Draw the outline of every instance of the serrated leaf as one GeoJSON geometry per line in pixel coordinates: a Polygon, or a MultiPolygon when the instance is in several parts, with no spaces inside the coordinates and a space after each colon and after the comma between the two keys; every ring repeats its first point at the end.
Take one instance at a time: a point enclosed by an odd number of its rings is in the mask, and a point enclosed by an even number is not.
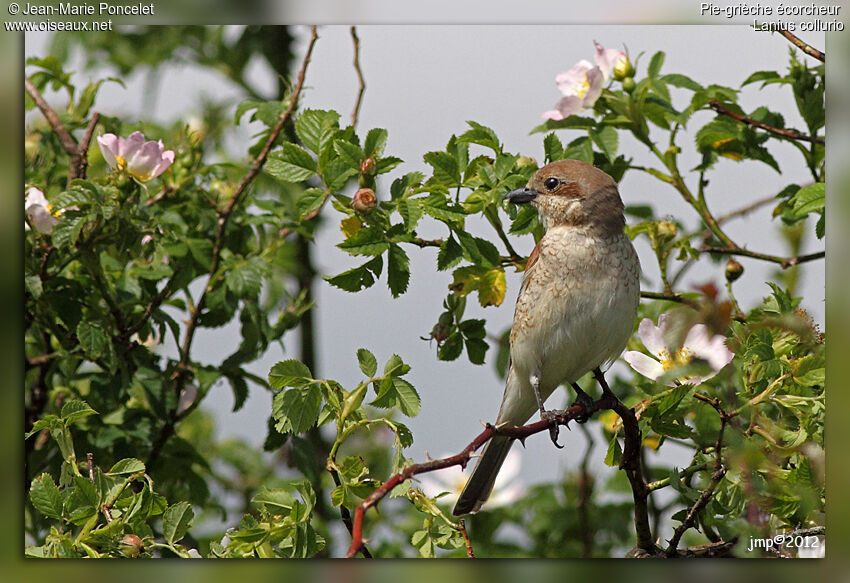
{"type": "Polygon", "coordinates": [[[353,235],[362,228],[363,224],[362,220],[356,216],[347,217],[340,222],[340,229],[347,239],[353,235]]]}
{"type": "Polygon", "coordinates": [[[317,154],[322,153],[332,138],[335,132],[338,128],[339,115],[336,111],[313,110],[309,109],[302,112],[295,121],[295,128],[296,134],[301,142],[308,148],[317,154]]]}
{"type": "Polygon", "coordinates": [[[182,539],[185,535],[194,518],[194,513],[189,502],[182,501],[170,506],[164,513],[162,521],[162,535],[167,544],[174,544],[182,539]]]}
{"type": "Polygon", "coordinates": [[[769,82],[780,80],[781,76],[775,71],[757,71],[748,76],[746,80],[742,82],[741,87],[760,81],[765,82],[761,85],[763,86],[769,82]]]}
{"type": "Polygon", "coordinates": [[[383,154],[387,140],[387,130],[382,128],[373,128],[369,130],[364,141],[363,151],[366,157],[370,157],[380,158],[383,154]]]}
{"type": "Polygon", "coordinates": [[[605,126],[600,129],[590,130],[589,135],[593,141],[607,157],[609,161],[613,162],[616,157],[618,145],[618,134],[617,130],[610,126],[605,126]]]}
{"type": "Polygon", "coordinates": [[[421,202],[417,200],[403,199],[398,201],[398,210],[403,220],[406,233],[411,233],[415,230],[418,223],[424,213],[421,202]]]}
{"type": "Polygon", "coordinates": [[[352,255],[370,255],[374,256],[379,255],[388,249],[389,243],[387,242],[385,233],[380,229],[376,227],[368,227],[359,230],[350,237],[336,246],[352,255]]]}
{"type": "Polygon", "coordinates": [[[447,152],[437,151],[426,153],[423,157],[424,161],[433,168],[434,178],[448,188],[456,187],[460,185],[460,171],[457,159],[447,152]]]}
{"type": "Polygon", "coordinates": [[[413,386],[405,380],[400,378],[393,378],[393,386],[396,393],[397,404],[403,414],[409,417],[414,417],[419,413],[421,401],[417,392],[413,386]]]}
{"type": "Polygon", "coordinates": [[[544,138],[544,149],[546,162],[550,162],[562,159],[564,150],[563,145],[558,137],[553,133],[549,133],[544,138]]]}
{"type": "Polygon", "coordinates": [[[802,218],[811,213],[822,213],[825,208],[825,184],[822,182],[817,182],[800,188],[794,196],[789,201],[792,206],[792,213],[795,218],[802,218]]]}
{"type": "Polygon", "coordinates": [[[694,81],[690,78],[684,75],[678,74],[667,74],[660,78],[666,83],[681,88],[689,89],[693,91],[700,91],[704,89],[700,84],[694,81]]]}
{"type": "Polygon", "coordinates": [[[273,416],[277,421],[276,428],[282,433],[290,432],[297,433],[303,433],[315,426],[318,420],[322,399],[320,387],[313,383],[291,388],[275,395],[273,402],[273,416]]]}
{"type": "Polygon", "coordinates": [[[92,408],[86,403],[80,400],[72,399],[63,404],[60,415],[62,420],[68,425],[88,416],[97,414],[97,411],[92,408]]]}
{"type": "Polygon", "coordinates": [[[335,140],[333,144],[334,149],[342,160],[351,168],[359,170],[362,152],[359,146],[343,140],[335,140]]]}
{"type": "Polygon", "coordinates": [[[410,277],[409,262],[409,258],[403,249],[399,245],[391,244],[389,248],[387,259],[388,286],[393,297],[397,297],[405,292],[408,286],[410,277]]]}
{"type": "Polygon", "coordinates": [[[44,473],[33,479],[30,487],[29,496],[31,502],[37,511],[48,518],[61,519],[63,511],[63,503],[60,491],[49,474],[44,473]]]}
{"type": "Polygon", "coordinates": [[[453,283],[448,287],[462,298],[473,291],[478,291],[479,302],[484,308],[490,305],[499,306],[504,299],[506,288],[506,280],[504,269],[500,267],[489,269],[477,266],[467,266],[456,269],[453,273],[453,283]]]}
{"type": "Polygon", "coordinates": [[[269,383],[273,389],[281,389],[285,387],[292,387],[300,385],[312,380],[312,374],[309,368],[303,363],[297,360],[292,359],[276,363],[271,369],[268,376],[269,383]]]}
{"type": "Polygon", "coordinates": [[[609,446],[604,461],[606,465],[614,467],[619,467],[622,459],[622,449],[615,435],[610,441],[609,446]]]}
{"type": "Polygon", "coordinates": [[[463,250],[453,237],[449,236],[441,245],[437,258],[437,267],[438,271],[443,271],[453,267],[462,260],[463,254],[463,250]]]}
{"type": "Polygon", "coordinates": [[[468,121],[466,122],[471,128],[457,138],[459,142],[475,143],[492,149],[496,154],[500,154],[502,150],[498,138],[493,130],[474,121],[468,121]]]}
{"type": "Polygon", "coordinates": [[[357,355],[359,366],[364,375],[368,377],[373,377],[377,371],[377,361],[373,353],[363,347],[357,350],[357,355]]]}
{"type": "Polygon", "coordinates": [[[282,150],[270,154],[264,167],[268,174],[281,181],[295,183],[304,181],[316,174],[317,166],[315,159],[303,148],[295,144],[288,142],[283,144],[282,150]]]}

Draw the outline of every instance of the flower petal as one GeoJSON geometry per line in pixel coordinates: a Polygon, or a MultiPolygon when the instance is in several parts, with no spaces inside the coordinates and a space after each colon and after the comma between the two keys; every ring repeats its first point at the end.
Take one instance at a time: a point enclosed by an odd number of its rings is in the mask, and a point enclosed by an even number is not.
{"type": "Polygon", "coordinates": [[[595,58],[595,62],[600,69],[606,82],[610,79],[614,68],[621,60],[625,60],[627,57],[624,52],[614,49],[606,49],[596,41],[593,41],[596,49],[595,58]]]}
{"type": "Polygon", "coordinates": [[[169,150],[170,160],[163,160],[163,147],[162,142],[147,141],[133,156],[128,157],[126,161],[127,165],[127,172],[135,178],[143,182],[147,181],[161,174],[172,163],[174,153],[169,150]]]}
{"type": "Polygon", "coordinates": [[[575,96],[566,96],[559,100],[555,107],[559,117],[556,119],[563,119],[579,112],[583,109],[582,99],[575,96]]]}
{"type": "Polygon", "coordinates": [[[638,329],[638,335],[640,339],[649,352],[658,357],[665,352],[669,352],[664,339],[664,331],[661,325],[666,315],[662,314],[659,318],[659,326],[655,326],[650,318],[644,318],[640,323],[638,329]]]}
{"type": "Polygon", "coordinates": [[[105,161],[113,169],[118,169],[118,162],[116,156],[120,155],[119,152],[119,138],[113,134],[107,133],[97,138],[98,144],[105,161]]]}
{"type": "Polygon", "coordinates": [[[142,149],[145,144],[145,135],[140,131],[135,131],[126,139],[119,138],[118,147],[118,154],[128,160],[135,155],[138,151],[142,149]]]}
{"type": "Polygon", "coordinates": [[[602,71],[598,67],[594,67],[586,73],[587,81],[589,87],[583,98],[583,105],[586,109],[592,107],[599,97],[603,89],[604,79],[602,71]]]}
{"type": "Polygon", "coordinates": [[[623,359],[638,373],[650,379],[656,380],[664,374],[664,369],[661,363],[638,351],[626,351],[623,355],[623,359]]]}

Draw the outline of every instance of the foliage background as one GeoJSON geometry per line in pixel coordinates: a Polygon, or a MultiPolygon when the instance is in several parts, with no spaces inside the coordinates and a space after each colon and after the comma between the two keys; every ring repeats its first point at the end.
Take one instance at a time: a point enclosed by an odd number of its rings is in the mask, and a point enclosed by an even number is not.
{"type": "MultiPolygon", "coordinates": [[[[548,101],[550,101],[549,97],[547,96],[545,99],[548,104],[548,101]]],[[[340,108],[344,111],[346,109],[343,107],[340,108]]],[[[368,100],[367,98],[367,102],[368,104],[368,100]]],[[[415,273],[415,270],[414,271],[415,273]]]]}

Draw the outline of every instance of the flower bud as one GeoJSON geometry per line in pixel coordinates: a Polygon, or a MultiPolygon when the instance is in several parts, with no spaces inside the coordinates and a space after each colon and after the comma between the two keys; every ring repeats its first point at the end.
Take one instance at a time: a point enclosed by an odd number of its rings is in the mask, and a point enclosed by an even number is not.
{"type": "Polygon", "coordinates": [[[355,195],[350,205],[355,211],[362,212],[367,212],[375,208],[377,204],[377,199],[374,191],[370,188],[361,188],[355,195]]]}
{"type": "Polygon", "coordinates": [[[517,168],[522,168],[528,166],[532,166],[537,167],[537,162],[533,157],[519,156],[516,162],[517,168]]]}
{"type": "Polygon", "coordinates": [[[130,558],[137,558],[144,545],[140,537],[134,534],[127,534],[120,540],[120,553],[124,556],[130,558]]]}
{"type": "Polygon", "coordinates": [[[666,220],[662,220],[657,223],[657,234],[659,238],[664,241],[667,241],[674,238],[677,234],[677,227],[675,223],[666,220]]]}
{"type": "Polygon", "coordinates": [[[622,85],[625,92],[630,94],[635,88],[636,84],[633,77],[627,77],[622,81],[622,85]]]}
{"type": "Polygon", "coordinates": [[[734,259],[729,259],[726,264],[725,271],[725,275],[728,282],[733,282],[739,278],[743,274],[744,268],[739,262],[734,259]]]}
{"type": "Polygon", "coordinates": [[[371,156],[361,161],[359,170],[361,175],[366,176],[375,175],[376,171],[376,163],[374,157],[371,156]]]}
{"type": "Polygon", "coordinates": [[[623,54],[614,64],[613,69],[613,79],[622,81],[628,78],[634,78],[635,70],[627,55],[623,54]]]}

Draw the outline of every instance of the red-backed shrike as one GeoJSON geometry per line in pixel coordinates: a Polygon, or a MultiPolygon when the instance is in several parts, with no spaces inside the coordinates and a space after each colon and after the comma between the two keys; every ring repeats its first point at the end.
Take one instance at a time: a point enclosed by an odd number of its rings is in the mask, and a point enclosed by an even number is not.
{"type": "MultiPolygon", "coordinates": [[[[575,382],[588,372],[595,371],[605,393],[608,389],[600,372],[619,356],[632,332],[639,301],[639,264],[637,255],[624,229],[623,205],[614,180],[604,172],[584,162],[573,160],[561,160],[546,165],[534,174],[526,187],[509,192],[505,198],[515,204],[529,203],[536,207],[546,231],[528,258],[516,306],[510,338],[511,363],[496,425],[522,426],[538,409],[543,418],[549,418],[542,404],[559,385],[569,382],[576,390],[579,401],[587,404],[590,399],[575,382]]],[[[490,495],[497,474],[514,440],[504,436],[496,436],[488,442],[453,511],[455,516],[477,511],[490,495]]],[[[556,441],[557,427],[553,426],[552,438],[556,441]]]]}

